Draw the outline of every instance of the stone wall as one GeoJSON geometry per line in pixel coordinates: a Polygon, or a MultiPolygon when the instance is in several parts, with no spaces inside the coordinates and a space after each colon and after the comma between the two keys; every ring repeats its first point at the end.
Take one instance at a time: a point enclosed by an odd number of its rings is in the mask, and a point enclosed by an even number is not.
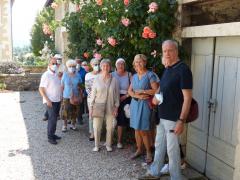
{"type": "Polygon", "coordinates": [[[29,91],[38,90],[38,88],[40,81],[42,73],[27,73],[25,74],[0,74],[0,83],[4,83],[6,85],[6,89],[8,90],[19,91],[29,91]]]}
{"type": "Polygon", "coordinates": [[[23,70],[24,68],[25,72],[34,73],[42,73],[46,71],[47,70],[47,66],[23,66],[23,70]]]}

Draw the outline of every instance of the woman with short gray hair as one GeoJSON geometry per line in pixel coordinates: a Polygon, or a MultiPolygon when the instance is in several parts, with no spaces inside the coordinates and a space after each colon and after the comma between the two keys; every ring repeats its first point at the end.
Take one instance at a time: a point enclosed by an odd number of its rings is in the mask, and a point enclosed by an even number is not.
{"type": "Polygon", "coordinates": [[[89,114],[91,118],[92,116],[93,118],[93,125],[95,142],[95,146],[92,151],[99,151],[100,145],[100,139],[102,126],[104,119],[106,122],[106,148],[108,152],[112,151],[112,142],[113,134],[115,126],[115,119],[117,115],[118,111],[119,103],[119,88],[118,83],[115,77],[112,77],[111,72],[110,74],[111,66],[111,61],[108,59],[103,59],[100,64],[101,70],[101,72],[94,80],[91,93],[89,114]]]}

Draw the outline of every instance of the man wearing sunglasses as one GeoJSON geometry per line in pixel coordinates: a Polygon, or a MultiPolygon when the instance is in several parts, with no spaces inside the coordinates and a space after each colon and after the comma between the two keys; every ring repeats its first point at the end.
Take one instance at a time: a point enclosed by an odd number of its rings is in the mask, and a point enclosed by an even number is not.
{"type": "Polygon", "coordinates": [[[57,144],[57,140],[61,139],[62,138],[56,135],[55,134],[57,122],[57,116],[59,115],[61,96],[61,83],[60,78],[59,78],[57,73],[58,71],[57,62],[56,58],[51,58],[49,62],[48,69],[48,70],[42,75],[39,87],[39,91],[41,95],[43,98],[43,102],[45,105],[47,110],[48,116],[48,123],[47,128],[48,142],[51,144],[57,144]]]}

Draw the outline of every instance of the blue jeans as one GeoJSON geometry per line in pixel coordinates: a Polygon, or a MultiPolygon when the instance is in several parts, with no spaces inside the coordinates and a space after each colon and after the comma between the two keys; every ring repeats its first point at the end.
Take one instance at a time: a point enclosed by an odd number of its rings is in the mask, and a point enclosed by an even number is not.
{"type": "Polygon", "coordinates": [[[171,132],[169,131],[175,128],[176,122],[168,120],[162,119],[160,119],[160,123],[157,127],[157,133],[155,143],[155,153],[154,160],[150,167],[149,172],[151,175],[155,176],[159,176],[161,175],[160,171],[164,165],[165,156],[166,152],[166,150],[169,158],[169,170],[171,178],[171,180],[181,180],[182,178],[180,167],[181,164],[180,159],[180,153],[178,136],[171,132]]]}
{"type": "Polygon", "coordinates": [[[54,139],[55,131],[56,133],[57,118],[59,114],[61,103],[62,102],[52,102],[52,107],[49,107],[46,105],[47,110],[48,114],[48,123],[47,127],[48,139],[54,139]]]}

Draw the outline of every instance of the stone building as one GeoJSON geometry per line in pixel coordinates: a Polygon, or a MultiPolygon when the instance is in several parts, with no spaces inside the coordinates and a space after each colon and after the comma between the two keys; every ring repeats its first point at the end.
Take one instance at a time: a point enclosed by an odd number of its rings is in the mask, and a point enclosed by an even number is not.
{"type": "Polygon", "coordinates": [[[12,61],[12,7],[14,0],[0,0],[0,61],[12,61]]]}

